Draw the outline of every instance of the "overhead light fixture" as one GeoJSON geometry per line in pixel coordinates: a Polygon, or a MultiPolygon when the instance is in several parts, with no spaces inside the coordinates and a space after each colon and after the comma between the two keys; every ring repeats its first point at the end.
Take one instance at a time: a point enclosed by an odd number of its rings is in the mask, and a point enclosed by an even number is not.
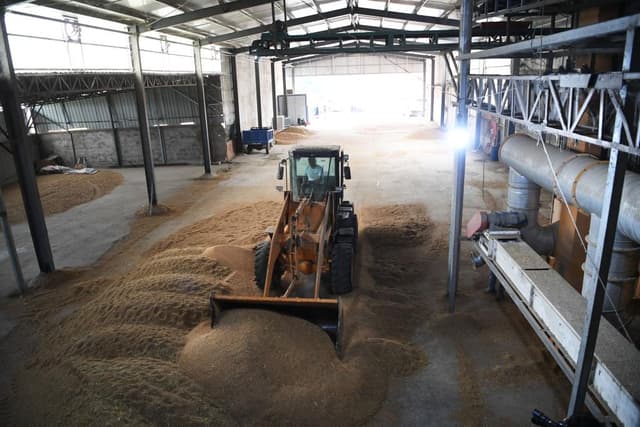
{"type": "Polygon", "coordinates": [[[192,121],[187,121],[189,122],[181,122],[180,125],[193,125],[196,123],[192,121]]]}

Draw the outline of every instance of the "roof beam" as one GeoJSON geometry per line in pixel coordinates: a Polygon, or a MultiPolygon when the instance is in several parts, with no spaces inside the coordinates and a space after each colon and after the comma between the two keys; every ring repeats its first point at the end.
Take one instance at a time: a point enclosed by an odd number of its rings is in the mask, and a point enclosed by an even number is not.
{"type": "Polygon", "coordinates": [[[526,52],[531,53],[549,49],[557,49],[562,47],[571,46],[576,43],[590,39],[601,38],[617,33],[622,33],[633,27],[640,27],[640,14],[637,14],[602,22],[560,32],[539,38],[506,45],[479,52],[476,52],[460,55],[458,59],[483,59],[497,57],[508,57],[517,54],[526,52]]]}
{"type": "MultiPolygon", "coordinates": [[[[184,14],[191,11],[185,7],[185,2],[181,2],[180,0],[156,0],[158,2],[182,11],[184,14]]],[[[226,22],[221,18],[215,18],[211,17],[209,18],[205,18],[216,24],[227,28],[232,31],[237,31],[238,28],[226,22]]],[[[223,3],[223,1],[220,2],[223,3]]]]}
{"type": "Polygon", "coordinates": [[[395,46],[377,46],[373,47],[365,46],[358,46],[354,43],[350,43],[339,47],[329,47],[309,48],[311,47],[285,49],[279,52],[282,56],[303,55],[310,55],[321,54],[323,55],[339,53],[349,54],[358,53],[363,53],[416,52],[437,52],[446,49],[453,49],[457,48],[457,44],[453,43],[445,45],[417,45],[395,46]]]}
{"type": "MultiPolygon", "coordinates": [[[[312,63],[321,60],[325,60],[329,58],[343,57],[347,55],[339,54],[332,54],[330,55],[313,55],[298,57],[295,59],[283,60],[284,64],[295,66],[295,64],[301,64],[299,66],[303,66],[308,63],[312,63]]],[[[409,58],[413,59],[417,61],[422,61],[427,59],[431,59],[435,56],[429,55],[424,55],[405,53],[381,53],[379,54],[374,54],[374,56],[392,57],[401,58],[409,58]]]]}
{"type": "Polygon", "coordinates": [[[460,23],[456,20],[451,19],[406,13],[373,9],[358,7],[354,8],[354,14],[378,17],[409,21],[419,22],[429,24],[448,25],[446,26],[458,27],[460,23]]]}
{"type": "Polygon", "coordinates": [[[177,25],[182,24],[223,14],[265,4],[271,3],[271,0],[239,0],[229,3],[224,3],[209,7],[184,13],[182,14],[160,19],[152,23],[148,26],[147,30],[158,30],[177,25]]]}
{"type": "MultiPolygon", "coordinates": [[[[291,35],[287,37],[287,41],[292,42],[314,42],[328,40],[345,40],[349,39],[370,40],[386,40],[390,37],[397,39],[402,38],[406,39],[437,38],[440,40],[447,39],[458,39],[459,31],[455,29],[447,30],[428,30],[410,31],[387,28],[374,27],[362,25],[358,25],[355,32],[343,33],[346,27],[302,35],[291,35]]],[[[510,36],[548,35],[562,31],[551,29],[532,29],[520,30],[516,29],[511,32],[510,36]]],[[[505,28],[501,30],[486,30],[480,27],[477,27],[472,30],[472,37],[488,37],[505,36],[508,34],[505,28]]]]}
{"type": "MultiPolygon", "coordinates": [[[[352,9],[348,8],[340,9],[320,14],[316,14],[299,18],[293,19],[287,21],[287,27],[291,27],[342,16],[346,16],[354,14],[370,16],[385,17],[401,20],[406,20],[426,23],[452,26],[457,27],[460,21],[450,19],[418,15],[380,10],[356,7],[352,9]]],[[[219,43],[252,35],[268,31],[273,27],[269,24],[247,29],[223,34],[206,38],[200,43],[203,45],[219,43]]]]}
{"type": "MultiPolygon", "coordinates": [[[[201,45],[213,44],[244,37],[268,31],[274,27],[270,24],[268,24],[234,32],[228,33],[217,36],[208,37],[201,42],[201,45]]],[[[299,18],[293,19],[287,21],[287,26],[291,27],[299,25],[303,25],[309,23],[350,14],[350,9],[346,8],[324,13],[322,15],[316,14],[299,18]]]]}
{"type": "MultiPolygon", "coordinates": [[[[82,2],[59,0],[37,0],[33,2],[35,4],[67,12],[94,17],[124,24],[125,25],[143,25],[147,17],[144,13],[135,10],[112,4],[101,4],[93,0],[86,0],[82,2]]],[[[166,30],[165,33],[187,38],[192,39],[198,39],[207,35],[205,33],[196,29],[188,29],[184,27],[174,27],[166,30]]]]}

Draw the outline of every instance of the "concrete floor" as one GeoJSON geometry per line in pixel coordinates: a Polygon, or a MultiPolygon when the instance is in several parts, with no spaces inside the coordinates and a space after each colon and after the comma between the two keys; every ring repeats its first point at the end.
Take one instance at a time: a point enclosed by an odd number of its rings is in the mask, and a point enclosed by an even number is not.
{"type": "MultiPolygon", "coordinates": [[[[65,212],[48,216],[46,222],[54,258],[56,268],[80,267],[90,265],[96,261],[115,243],[129,234],[129,225],[134,219],[136,211],[147,205],[146,201],[147,197],[143,168],[124,168],[116,170],[124,176],[124,183],[117,187],[109,194],[85,204],[76,206],[65,212]]],[[[191,184],[195,178],[202,174],[202,168],[195,166],[172,166],[156,168],[157,193],[160,201],[170,197],[191,184]]],[[[11,227],[14,236],[25,280],[32,281],[39,273],[37,262],[29,228],[26,222],[11,227]]],[[[4,239],[0,240],[0,296],[6,296],[16,291],[15,281],[4,239]]]]}
{"type": "MultiPolygon", "coordinates": [[[[553,417],[561,417],[566,409],[569,386],[513,304],[507,301],[498,301],[483,292],[487,270],[474,271],[467,261],[471,244],[463,241],[459,291],[456,314],[448,315],[446,304],[446,255],[424,260],[430,274],[424,280],[422,295],[424,319],[412,340],[428,354],[429,364],[414,375],[392,379],[387,398],[379,412],[369,421],[372,426],[395,425],[417,426],[428,425],[529,425],[530,411],[537,407],[553,417]],[[498,383],[487,378],[508,364],[507,379],[498,383]],[[478,413],[475,420],[461,420],[456,414],[469,409],[478,413]],[[460,380],[462,370],[470,377],[470,386],[462,386],[460,380]]],[[[325,129],[308,138],[306,143],[341,144],[350,156],[353,179],[348,184],[347,194],[358,209],[382,205],[416,203],[425,205],[431,218],[446,225],[450,217],[452,154],[435,129],[426,140],[426,128],[417,124],[380,123],[373,125],[356,124],[332,131],[325,129]]],[[[136,210],[144,205],[145,193],[142,169],[124,169],[125,183],[107,196],[48,218],[47,222],[58,267],[90,265],[127,234],[136,210]]],[[[213,183],[195,196],[192,205],[182,213],[163,222],[135,242],[138,253],[183,226],[239,204],[261,200],[278,200],[283,196],[274,189],[279,183],[275,178],[278,161],[292,146],[275,146],[268,156],[261,152],[237,157],[225,179],[213,183]]],[[[485,162],[482,154],[468,153],[465,195],[464,222],[478,209],[503,207],[506,189],[494,183],[506,183],[506,169],[497,162],[485,162]],[[489,187],[481,191],[482,177],[489,187]]],[[[199,167],[165,167],[156,169],[160,201],[167,200],[187,187],[202,173],[199,167]]],[[[14,228],[25,270],[30,278],[37,273],[27,228],[21,225],[14,228]]],[[[0,257],[0,281],[4,293],[13,283],[7,259],[0,257]]],[[[122,260],[125,266],[133,265],[135,259],[122,260]]]]}

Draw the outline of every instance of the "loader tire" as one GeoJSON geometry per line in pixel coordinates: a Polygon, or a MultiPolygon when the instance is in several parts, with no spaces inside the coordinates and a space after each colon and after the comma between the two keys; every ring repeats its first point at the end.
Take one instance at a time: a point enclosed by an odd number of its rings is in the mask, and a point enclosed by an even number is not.
{"type": "Polygon", "coordinates": [[[352,243],[354,252],[358,251],[357,250],[358,230],[358,222],[356,214],[352,214],[345,218],[340,218],[338,222],[338,230],[337,243],[352,243]]]}
{"type": "Polygon", "coordinates": [[[350,243],[336,243],[333,248],[332,254],[331,271],[331,289],[333,294],[338,295],[346,294],[351,292],[353,287],[354,259],[354,246],[350,243]]]}
{"type": "Polygon", "coordinates": [[[339,238],[338,241],[341,242],[349,242],[349,241],[353,243],[354,252],[358,251],[357,250],[358,230],[358,221],[353,204],[348,201],[343,201],[338,209],[339,213],[337,222],[337,226],[338,230],[342,228],[352,229],[351,238],[349,239],[339,238]]]}
{"type": "MultiPolygon", "coordinates": [[[[261,242],[256,245],[254,262],[255,278],[256,284],[259,289],[264,289],[266,279],[271,241],[266,239],[265,241],[261,242]]],[[[275,287],[280,286],[280,281],[282,274],[282,267],[277,261],[276,263],[272,280],[272,286],[275,287]]]]}

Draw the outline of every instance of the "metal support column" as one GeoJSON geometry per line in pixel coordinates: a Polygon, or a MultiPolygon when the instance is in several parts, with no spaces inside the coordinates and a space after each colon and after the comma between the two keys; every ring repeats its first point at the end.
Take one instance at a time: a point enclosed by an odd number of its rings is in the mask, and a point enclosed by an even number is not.
{"type": "Polygon", "coordinates": [[[479,148],[481,144],[482,124],[482,112],[478,110],[476,110],[475,125],[475,135],[473,145],[474,150],[479,148]]]}
{"type": "Polygon", "coordinates": [[[130,43],[132,63],[134,74],[134,84],[136,100],[136,105],[143,158],[149,206],[153,206],[157,205],[156,183],[155,182],[153,157],[150,140],[151,141],[143,76],[139,43],[140,34],[136,27],[130,27],[130,43]]]}
{"type": "Polygon", "coordinates": [[[258,127],[262,127],[262,106],[261,93],[260,72],[260,68],[259,59],[255,59],[254,69],[255,71],[255,79],[256,99],[257,109],[258,127]]]}
{"type": "Polygon", "coordinates": [[[283,92],[284,96],[283,108],[284,107],[283,115],[285,116],[285,121],[288,116],[288,98],[287,89],[286,74],[286,70],[284,62],[282,65],[283,92]]]}
{"type": "Polygon", "coordinates": [[[240,115],[239,98],[238,86],[237,69],[237,60],[235,54],[231,59],[231,73],[233,88],[233,98],[234,106],[235,118],[233,126],[234,130],[233,134],[235,134],[236,138],[234,142],[236,152],[240,152],[242,150],[241,137],[240,115]]]}
{"type": "Polygon", "coordinates": [[[272,128],[277,131],[277,100],[276,83],[275,68],[275,64],[272,60],[270,64],[271,69],[271,73],[272,105],[273,116],[272,121],[272,128]]]}
{"type": "Polygon", "coordinates": [[[295,84],[295,67],[292,67],[291,70],[291,89],[294,94],[296,93],[295,84]]]}
{"type": "MultiPolygon", "coordinates": [[[[454,312],[458,280],[461,227],[463,206],[466,146],[455,150],[454,167],[454,177],[451,212],[448,265],[448,287],[449,311],[454,312]]],[[[458,112],[456,120],[456,126],[467,131],[468,112],[467,108],[468,78],[470,70],[470,60],[464,59],[460,61],[458,88],[458,112]]],[[[472,0],[461,0],[461,20],[459,42],[460,54],[470,53],[472,21],[472,0]]]]}
{"type": "Polygon", "coordinates": [[[121,167],[123,166],[123,159],[122,155],[121,142],[119,137],[119,133],[116,128],[114,116],[113,111],[113,103],[112,96],[109,92],[106,96],[106,100],[110,119],[111,126],[113,134],[116,154],[118,166],[121,167]]]}
{"type": "MultiPolygon", "coordinates": [[[[612,147],[610,154],[607,177],[604,192],[603,202],[595,253],[595,257],[585,260],[597,267],[597,274],[590,275],[591,285],[586,287],[594,290],[593,296],[587,300],[587,309],[573,383],[568,411],[568,416],[574,416],[584,411],[584,403],[592,372],[594,353],[600,322],[608,278],[610,264],[617,224],[624,179],[628,158],[628,154],[612,147]]],[[[636,31],[636,27],[627,30],[625,47],[621,72],[637,71],[640,67],[640,35],[636,31]]],[[[620,142],[622,131],[622,119],[618,113],[616,117],[612,140],[615,144],[620,142]]],[[[628,90],[626,82],[620,91],[620,103],[624,106],[628,90]]]]}
{"type": "MultiPolygon", "coordinates": [[[[510,71],[512,76],[516,76],[520,75],[520,58],[511,58],[510,71]]],[[[513,135],[515,132],[515,123],[510,120],[505,120],[506,124],[506,131],[507,131],[505,139],[506,141],[506,137],[513,135]]],[[[516,98],[515,91],[512,90],[510,94],[511,98],[510,101],[510,105],[516,105],[516,98]]],[[[513,83],[517,85],[520,83],[516,81],[513,83]]]]}
{"type": "Polygon", "coordinates": [[[212,170],[211,163],[211,151],[207,107],[201,56],[201,47],[199,42],[194,42],[194,55],[196,82],[196,87],[201,137],[203,159],[204,173],[206,175],[211,175],[212,170]]]}
{"type": "MultiPolygon", "coordinates": [[[[447,71],[443,70],[442,78],[441,91],[441,99],[440,122],[440,129],[444,129],[446,124],[445,121],[446,99],[447,81],[446,76],[446,72],[447,71]]],[[[445,60],[444,56],[441,56],[442,60],[445,60]]],[[[443,62],[443,68],[445,65],[443,62]]]]}
{"type": "Polygon", "coordinates": [[[17,285],[20,293],[24,294],[26,287],[15,243],[9,222],[6,208],[3,199],[1,191],[0,192],[0,229],[4,233],[7,249],[9,254],[17,285]]]}
{"type": "Polygon", "coordinates": [[[426,106],[427,84],[427,60],[426,58],[423,62],[423,79],[422,84],[423,82],[422,101],[422,117],[426,119],[426,106]]]}
{"type": "Polygon", "coordinates": [[[430,96],[430,121],[433,122],[434,120],[434,108],[435,86],[435,58],[431,57],[433,58],[430,58],[431,64],[431,74],[430,79],[431,83],[430,96]]]}
{"type": "Polygon", "coordinates": [[[27,140],[25,117],[17,93],[17,84],[13,67],[5,20],[5,13],[3,9],[0,13],[0,29],[2,37],[0,39],[0,101],[2,105],[6,126],[6,130],[13,154],[16,172],[18,177],[25,211],[40,271],[47,273],[55,270],[54,262],[42,206],[37,185],[33,162],[27,140]]]}
{"type": "Polygon", "coordinates": [[[78,158],[74,140],[73,133],[69,129],[72,127],[69,115],[64,101],[61,101],[60,105],[64,119],[64,128],[69,136],[74,160],[74,165],[78,163],[78,158]]]}
{"type": "MultiPolygon", "coordinates": [[[[448,54],[447,56],[446,53],[443,55],[443,59],[445,63],[445,68],[450,77],[451,81],[451,83],[456,93],[458,93],[459,89],[455,73],[452,69],[448,59],[448,54]]],[[[459,75],[458,78],[459,80],[459,75]]]]}

